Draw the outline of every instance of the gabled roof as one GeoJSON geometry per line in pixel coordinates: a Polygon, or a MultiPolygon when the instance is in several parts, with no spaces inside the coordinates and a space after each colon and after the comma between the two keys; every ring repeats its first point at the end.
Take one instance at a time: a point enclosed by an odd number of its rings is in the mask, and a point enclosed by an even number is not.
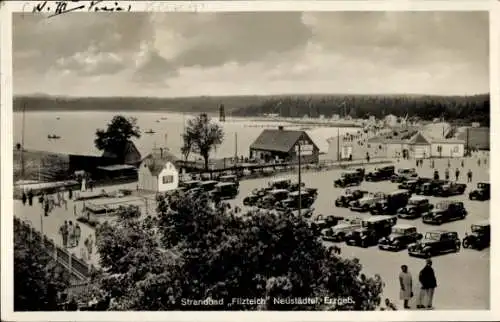
{"type": "Polygon", "coordinates": [[[418,132],[414,137],[409,140],[409,144],[414,144],[429,145],[430,143],[429,139],[428,139],[420,132],[418,132]]]}
{"type": "Polygon", "coordinates": [[[158,176],[165,167],[168,162],[174,163],[179,159],[173,155],[173,154],[166,150],[165,150],[160,153],[154,151],[145,157],[142,162],[146,164],[150,171],[153,176],[158,176]]]}
{"type": "Polygon", "coordinates": [[[250,146],[251,149],[271,151],[282,152],[289,152],[297,142],[302,135],[304,135],[309,138],[313,145],[317,149],[316,145],[308,135],[305,131],[288,130],[272,129],[265,129],[254,142],[250,146]]]}

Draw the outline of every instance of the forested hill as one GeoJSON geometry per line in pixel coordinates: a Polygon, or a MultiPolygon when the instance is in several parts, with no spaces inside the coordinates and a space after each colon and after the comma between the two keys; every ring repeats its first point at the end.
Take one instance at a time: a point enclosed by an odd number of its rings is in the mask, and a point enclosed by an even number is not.
{"type": "Polygon", "coordinates": [[[359,117],[367,117],[371,115],[381,118],[389,114],[400,116],[418,117],[425,120],[429,120],[442,117],[447,120],[457,120],[469,122],[480,122],[485,125],[489,124],[490,114],[490,98],[488,93],[483,95],[467,96],[373,96],[366,95],[350,96],[295,97],[279,98],[270,98],[264,102],[241,108],[233,111],[233,115],[242,116],[249,116],[267,114],[276,114],[286,117],[320,117],[318,116],[330,117],[334,114],[339,114],[340,116],[349,115],[354,118],[359,117]]]}
{"type": "Polygon", "coordinates": [[[310,117],[330,117],[335,114],[362,117],[373,115],[380,118],[388,114],[399,116],[417,117],[428,120],[440,117],[450,120],[476,121],[485,124],[489,124],[490,109],[490,101],[489,94],[470,96],[436,96],[402,95],[286,95],[264,96],[209,96],[173,98],[127,97],[91,98],[77,98],[42,96],[19,96],[14,98],[14,110],[39,111],[61,110],[72,111],[162,111],[196,113],[200,112],[211,113],[217,113],[221,103],[225,106],[226,114],[236,116],[259,116],[265,114],[277,114],[284,117],[302,117],[306,115],[310,117]]]}

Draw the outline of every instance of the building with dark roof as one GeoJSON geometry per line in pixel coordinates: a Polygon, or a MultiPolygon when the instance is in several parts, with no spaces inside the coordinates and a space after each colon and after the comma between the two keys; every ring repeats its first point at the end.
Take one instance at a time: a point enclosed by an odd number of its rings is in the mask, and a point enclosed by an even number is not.
{"type": "Polygon", "coordinates": [[[467,127],[461,132],[457,135],[457,138],[465,141],[466,149],[490,150],[490,127],[467,127]]]}
{"type": "Polygon", "coordinates": [[[140,190],[156,192],[163,192],[175,189],[179,186],[179,172],[176,166],[177,158],[165,148],[161,148],[159,149],[154,149],[153,152],[145,157],[140,164],[138,171],[138,187],[140,190]]]}
{"type": "Polygon", "coordinates": [[[259,136],[250,146],[250,158],[266,162],[277,161],[290,162],[294,162],[298,161],[298,147],[301,146],[301,161],[305,163],[317,163],[319,160],[319,149],[314,142],[305,131],[291,130],[285,130],[281,126],[277,129],[265,129],[259,136]]]}

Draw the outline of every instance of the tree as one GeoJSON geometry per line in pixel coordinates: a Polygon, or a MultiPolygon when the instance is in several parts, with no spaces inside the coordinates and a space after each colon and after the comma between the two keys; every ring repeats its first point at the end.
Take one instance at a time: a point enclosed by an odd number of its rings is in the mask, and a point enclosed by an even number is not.
{"type": "Polygon", "coordinates": [[[101,228],[97,244],[101,257],[101,265],[107,273],[100,280],[100,289],[112,298],[110,308],[122,310],[255,310],[259,309],[282,310],[373,310],[379,305],[383,284],[378,276],[370,278],[361,274],[362,267],[358,260],[342,258],[337,249],[325,247],[304,219],[291,214],[259,211],[241,214],[239,209],[230,209],[224,204],[214,205],[207,195],[187,196],[180,193],[159,198],[157,217],[151,217],[144,221],[134,219],[119,223],[115,226],[105,225],[101,228]],[[280,304],[274,302],[274,298],[301,297],[323,298],[323,297],[352,299],[344,303],[318,303],[302,304],[298,303],[280,304]],[[223,301],[217,305],[201,306],[182,302],[182,299],[202,300],[209,298],[223,301]],[[264,304],[233,302],[234,298],[269,298],[264,304]]]}
{"type": "Polygon", "coordinates": [[[107,124],[107,130],[99,129],[96,132],[96,138],[94,142],[97,149],[104,151],[108,151],[116,155],[119,161],[123,162],[125,155],[125,147],[132,137],[141,138],[140,129],[137,125],[137,119],[131,117],[129,118],[119,115],[113,117],[110,123],[107,124]]]}
{"type": "Polygon", "coordinates": [[[205,114],[201,114],[198,116],[189,120],[188,121],[183,137],[184,144],[182,150],[183,154],[186,156],[187,151],[197,153],[203,157],[205,170],[208,170],[208,161],[211,150],[222,143],[224,137],[224,133],[221,127],[217,124],[212,122],[210,118],[205,114]]]}
{"type": "Polygon", "coordinates": [[[59,293],[65,291],[69,285],[69,277],[66,271],[57,265],[55,261],[47,254],[40,244],[40,238],[36,239],[37,234],[30,234],[26,230],[21,228],[19,224],[15,224],[14,229],[14,311],[51,311],[58,310],[58,297],[59,293]]]}

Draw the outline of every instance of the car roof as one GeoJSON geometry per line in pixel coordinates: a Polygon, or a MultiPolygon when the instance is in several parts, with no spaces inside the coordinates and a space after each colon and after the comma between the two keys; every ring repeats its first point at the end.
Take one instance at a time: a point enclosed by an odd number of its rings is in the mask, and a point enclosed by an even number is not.
{"type": "Polygon", "coordinates": [[[391,195],[395,195],[404,193],[408,193],[408,190],[401,189],[394,191],[388,194],[391,195]]]}
{"type": "Polygon", "coordinates": [[[217,181],[213,180],[206,180],[208,181],[203,181],[199,184],[205,185],[209,184],[218,183],[217,181]]]}
{"type": "Polygon", "coordinates": [[[185,184],[192,183],[199,183],[202,181],[198,180],[190,180],[182,182],[185,184]]]}
{"type": "Polygon", "coordinates": [[[284,189],[274,189],[269,192],[274,194],[275,193],[288,192],[288,190],[284,189]]]}
{"type": "Polygon", "coordinates": [[[289,181],[292,179],[286,178],[276,178],[274,179],[273,179],[269,182],[278,182],[289,181]]]}
{"type": "Polygon", "coordinates": [[[416,226],[408,224],[397,224],[392,227],[394,230],[394,228],[399,229],[405,229],[416,228],[416,226]]]}
{"type": "Polygon", "coordinates": [[[480,184],[485,184],[490,185],[490,182],[482,181],[477,183],[480,184]]]}
{"type": "Polygon", "coordinates": [[[363,220],[363,221],[368,222],[376,222],[389,219],[395,218],[397,216],[383,215],[379,215],[377,216],[370,217],[368,218],[363,220]]]}
{"type": "Polygon", "coordinates": [[[473,225],[478,226],[490,226],[490,224],[489,220],[481,220],[483,221],[479,221],[475,223],[473,223],[473,225]]]}
{"type": "Polygon", "coordinates": [[[235,185],[235,183],[231,182],[220,182],[216,185],[220,187],[221,186],[226,186],[235,185]]]}
{"type": "MultiPolygon", "coordinates": [[[[294,191],[289,193],[292,197],[292,195],[294,196],[299,194],[299,191],[294,191]]],[[[309,194],[309,192],[304,190],[301,190],[300,192],[302,195],[309,194]]]]}
{"type": "Polygon", "coordinates": [[[225,175],[223,176],[219,177],[221,178],[235,178],[238,176],[234,175],[225,175]]]}
{"type": "Polygon", "coordinates": [[[410,199],[408,200],[415,201],[419,201],[428,200],[428,198],[421,196],[417,196],[419,195],[410,197],[410,199]]]}
{"type": "Polygon", "coordinates": [[[344,174],[356,174],[359,172],[355,170],[347,170],[342,172],[344,174]]]}
{"type": "Polygon", "coordinates": [[[454,231],[442,230],[432,230],[430,231],[425,232],[428,233],[437,233],[441,234],[452,233],[456,233],[456,234],[458,233],[454,231]]]}

